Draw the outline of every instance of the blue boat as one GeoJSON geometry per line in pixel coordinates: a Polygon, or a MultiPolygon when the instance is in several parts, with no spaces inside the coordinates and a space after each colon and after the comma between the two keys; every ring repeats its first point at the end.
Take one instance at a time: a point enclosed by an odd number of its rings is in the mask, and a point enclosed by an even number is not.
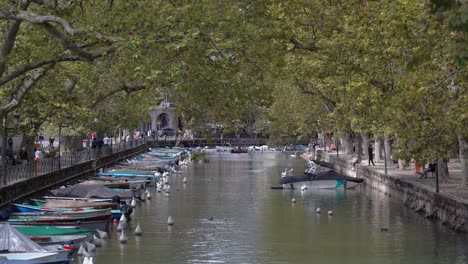
{"type": "Polygon", "coordinates": [[[71,259],[50,260],[14,260],[4,259],[0,259],[0,264],[69,264],[71,263],[71,259]]]}
{"type": "MultiPolygon", "coordinates": [[[[38,206],[23,204],[16,204],[12,203],[11,205],[11,209],[13,213],[34,213],[47,212],[68,211],[74,211],[74,209],[72,208],[46,208],[38,206]]],[[[120,219],[122,212],[119,210],[111,210],[112,218],[113,219],[120,219]]],[[[97,209],[91,208],[81,208],[85,210],[84,211],[88,210],[90,211],[95,210],[97,209]]]]}

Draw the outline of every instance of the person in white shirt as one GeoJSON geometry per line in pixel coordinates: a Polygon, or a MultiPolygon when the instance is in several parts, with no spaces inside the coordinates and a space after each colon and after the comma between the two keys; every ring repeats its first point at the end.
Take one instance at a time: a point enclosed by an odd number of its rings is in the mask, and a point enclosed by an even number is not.
{"type": "Polygon", "coordinates": [[[107,135],[103,138],[103,142],[104,146],[108,146],[110,143],[110,139],[107,135]]]}

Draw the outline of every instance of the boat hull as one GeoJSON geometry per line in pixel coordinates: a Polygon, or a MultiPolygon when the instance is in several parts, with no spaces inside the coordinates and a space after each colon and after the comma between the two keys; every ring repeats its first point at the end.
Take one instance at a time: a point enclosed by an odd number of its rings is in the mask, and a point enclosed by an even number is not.
{"type": "Polygon", "coordinates": [[[8,259],[9,260],[53,260],[57,259],[58,253],[40,252],[35,252],[33,253],[10,253],[0,254],[0,257],[4,257],[8,259]]]}
{"type": "Polygon", "coordinates": [[[359,184],[364,182],[365,179],[346,176],[335,171],[331,170],[315,174],[307,173],[302,175],[294,176],[288,176],[282,177],[280,181],[280,185],[285,189],[298,189],[309,188],[328,189],[347,188],[345,189],[354,188],[359,184]]]}
{"type": "Polygon", "coordinates": [[[45,221],[25,220],[21,221],[13,220],[7,220],[11,225],[18,226],[48,226],[68,228],[94,230],[98,229],[107,231],[110,230],[110,226],[111,220],[86,221],[85,222],[79,221],[70,222],[50,221],[45,221]]]}
{"type": "Polygon", "coordinates": [[[313,189],[333,189],[344,188],[348,189],[357,188],[355,187],[361,183],[359,183],[342,180],[318,180],[314,181],[303,181],[285,184],[282,184],[283,189],[300,189],[304,188],[313,189]]]}
{"type": "Polygon", "coordinates": [[[40,260],[40,262],[37,261],[39,260],[0,260],[0,264],[39,264],[37,263],[44,264],[69,264],[71,263],[71,259],[69,258],[65,259],[61,259],[49,260],[40,260]]]}
{"type": "Polygon", "coordinates": [[[61,245],[61,246],[65,245],[69,245],[74,249],[78,249],[81,243],[87,242],[91,242],[93,236],[89,235],[58,235],[56,236],[32,236],[28,237],[35,242],[42,246],[61,245]]]}

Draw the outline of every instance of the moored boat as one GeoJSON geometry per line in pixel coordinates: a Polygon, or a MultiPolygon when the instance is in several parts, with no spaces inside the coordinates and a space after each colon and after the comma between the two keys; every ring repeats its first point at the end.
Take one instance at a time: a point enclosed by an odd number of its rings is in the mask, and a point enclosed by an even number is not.
{"type": "Polygon", "coordinates": [[[94,209],[90,208],[85,210],[58,210],[42,208],[28,205],[23,205],[15,204],[11,207],[35,210],[39,211],[19,212],[15,212],[11,213],[10,218],[19,218],[40,220],[43,219],[54,219],[58,220],[62,219],[66,221],[70,219],[75,220],[98,220],[105,219],[111,215],[111,209],[94,209]]]}
{"type": "Polygon", "coordinates": [[[29,237],[34,236],[46,236],[67,235],[92,235],[94,231],[89,229],[81,229],[65,228],[50,226],[14,226],[15,229],[19,232],[25,236],[29,237]]]}
{"type": "Polygon", "coordinates": [[[331,171],[327,171],[315,174],[309,173],[304,173],[303,175],[293,176],[286,176],[281,178],[280,182],[281,186],[285,189],[317,188],[323,189],[327,189],[346,188],[346,189],[353,188],[360,184],[364,182],[365,179],[346,176],[335,171],[329,170],[331,171]]]}
{"type": "Polygon", "coordinates": [[[77,220],[61,221],[53,219],[40,220],[28,219],[10,219],[6,221],[10,224],[17,226],[19,225],[24,226],[48,226],[68,228],[78,229],[95,230],[95,229],[104,230],[108,231],[110,229],[110,225],[111,221],[110,220],[95,220],[83,221],[77,220]]]}
{"type": "Polygon", "coordinates": [[[66,259],[71,252],[68,250],[58,249],[56,246],[50,249],[42,247],[35,242],[30,239],[22,234],[12,226],[8,224],[4,224],[0,229],[0,257],[4,257],[10,260],[45,260],[62,259],[66,259]]]}
{"type": "Polygon", "coordinates": [[[29,236],[30,239],[38,244],[42,246],[61,245],[63,246],[66,245],[70,246],[73,249],[78,249],[81,243],[88,242],[92,241],[92,236],[90,235],[56,235],[52,236],[29,236]]]}
{"type": "Polygon", "coordinates": [[[231,148],[231,153],[248,153],[248,149],[240,148],[233,148],[232,150],[231,148]]]}
{"type": "Polygon", "coordinates": [[[62,197],[80,198],[93,199],[97,198],[100,199],[111,199],[115,197],[119,197],[122,199],[131,199],[134,195],[134,191],[130,190],[121,191],[117,191],[103,186],[87,185],[78,184],[71,187],[64,188],[60,189],[51,190],[50,193],[55,196],[62,197]]]}
{"type": "Polygon", "coordinates": [[[40,262],[37,261],[39,260],[26,260],[12,259],[8,259],[5,257],[0,257],[0,264],[69,264],[71,263],[71,259],[69,258],[64,259],[44,260],[40,260],[40,262]]]}
{"type": "Polygon", "coordinates": [[[104,181],[92,180],[88,180],[80,183],[80,184],[87,185],[98,185],[107,187],[113,189],[128,189],[135,188],[139,185],[144,185],[146,184],[146,180],[142,180],[124,181],[104,181]]]}
{"type": "Polygon", "coordinates": [[[24,252],[22,253],[0,253],[0,257],[3,257],[9,260],[35,260],[37,261],[33,263],[39,263],[38,260],[43,261],[52,260],[56,260],[57,258],[58,253],[52,252],[24,252]]]}
{"type": "Polygon", "coordinates": [[[54,208],[78,210],[82,208],[88,208],[103,209],[108,208],[114,210],[119,206],[117,202],[100,202],[86,201],[65,199],[61,200],[59,199],[49,200],[43,199],[45,200],[32,199],[32,205],[38,206],[42,208],[54,208]]]}

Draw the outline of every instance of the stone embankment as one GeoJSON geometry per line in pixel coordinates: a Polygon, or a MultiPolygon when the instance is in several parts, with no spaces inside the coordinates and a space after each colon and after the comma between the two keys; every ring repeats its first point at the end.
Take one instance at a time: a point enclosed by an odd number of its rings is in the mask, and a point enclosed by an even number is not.
{"type": "Polygon", "coordinates": [[[353,168],[351,160],[351,155],[341,154],[337,158],[336,153],[327,153],[322,150],[317,150],[314,157],[318,160],[333,163],[337,171],[349,176],[365,178],[367,186],[378,190],[393,198],[398,199],[406,206],[419,213],[426,218],[438,221],[458,232],[462,232],[466,233],[468,230],[468,188],[461,186],[461,173],[459,165],[459,160],[449,162],[449,170],[451,177],[449,181],[444,183],[439,184],[440,192],[436,193],[435,182],[435,178],[419,179],[419,175],[410,169],[400,170],[389,164],[386,175],[384,172],[384,167],[383,162],[376,163],[376,166],[369,166],[364,161],[353,168]]]}

